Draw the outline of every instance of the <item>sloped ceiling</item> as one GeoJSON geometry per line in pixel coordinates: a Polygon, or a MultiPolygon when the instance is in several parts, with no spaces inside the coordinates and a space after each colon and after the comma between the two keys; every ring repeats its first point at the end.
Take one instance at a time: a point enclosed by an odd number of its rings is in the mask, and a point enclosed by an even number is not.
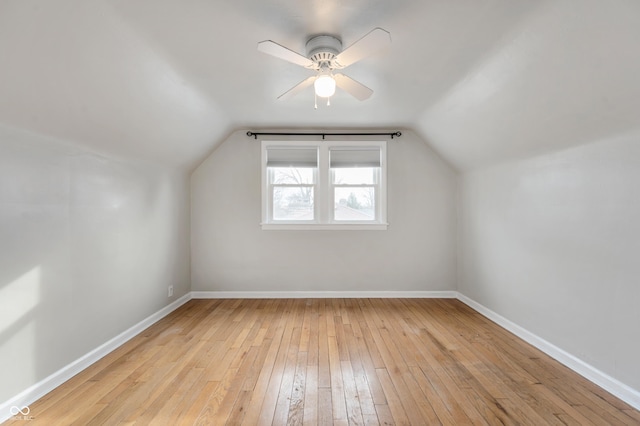
{"type": "Polygon", "coordinates": [[[218,0],[58,1],[6,0],[0,3],[0,123],[55,137],[115,154],[191,168],[232,131],[239,128],[413,128],[452,164],[462,171],[513,158],[523,157],[640,131],[640,1],[564,0],[530,1],[494,0],[427,1],[419,0],[218,0]],[[277,96],[310,75],[309,71],[258,52],[255,44],[268,38],[302,53],[308,37],[323,33],[337,35],[346,47],[377,26],[391,32],[392,47],[350,67],[344,72],[375,90],[371,99],[361,102],[338,92],[329,108],[323,105],[314,111],[312,88],[287,101],[276,101],[277,96]]]}

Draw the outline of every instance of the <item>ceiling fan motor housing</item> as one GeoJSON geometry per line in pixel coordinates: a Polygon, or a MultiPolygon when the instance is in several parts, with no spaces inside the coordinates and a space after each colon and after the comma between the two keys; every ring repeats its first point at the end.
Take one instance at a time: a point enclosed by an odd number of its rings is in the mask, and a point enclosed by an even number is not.
{"type": "Polygon", "coordinates": [[[319,69],[325,68],[327,67],[331,69],[338,68],[333,61],[338,54],[342,51],[342,43],[338,38],[328,35],[322,35],[311,38],[306,44],[307,57],[315,63],[316,63],[319,69]]]}

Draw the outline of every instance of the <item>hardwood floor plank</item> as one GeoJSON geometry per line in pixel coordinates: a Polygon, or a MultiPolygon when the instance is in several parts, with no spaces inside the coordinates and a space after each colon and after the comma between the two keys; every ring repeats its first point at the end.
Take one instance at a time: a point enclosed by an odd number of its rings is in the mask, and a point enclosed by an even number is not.
{"type": "Polygon", "coordinates": [[[640,424],[640,412],[630,407],[630,408],[621,410],[626,414],[626,415],[635,421],[639,424],[640,424]]]}
{"type": "Polygon", "coordinates": [[[318,388],[331,388],[331,381],[328,346],[328,327],[327,323],[326,300],[322,299],[319,304],[318,311],[318,388]]]}
{"type": "MultiPolygon", "coordinates": [[[[414,425],[419,419],[433,425],[441,424],[431,405],[431,403],[425,396],[410,372],[407,364],[403,362],[401,351],[392,349],[393,341],[389,329],[380,330],[380,334],[384,343],[386,344],[392,358],[391,363],[387,365],[387,369],[396,389],[403,397],[403,402],[405,405],[405,410],[409,416],[414,425]]],[[[403,346],[402,352],[407,349],[403,346]]]]}
{"type": "Polygon", "coordinates": [[[304,417],[305,386],[307,370],[307,352],[298,352],[298,359],[295,369],[295,373],[289,404],[289,409],[287,421],[287,425],[302,425],[304,417]]]}
{"type": "Polygon", "coordinates": [[[390,426],[395,425],[392,414],[390,410],[388,405],[384,404],[375,405],[377,417],[379,425],[384,426],[390,426]]]}
{"type": "MultiPolygon", "coordinates": [[[[376,370],[379,380],[384,391],[388,402],[387,406],[391,414],[394,424],[399,425],[411,425],[410,421],[406,413],[400,397],[397,392],[387,371],[384,367],[376,370]]],[[[376,407],[382,407],[381,405],[376,407]]]]}
{"type": "Polygon", "coordinates": [[[535,396],[537,400],[551,407],[559,418],[570,418],[574,421],[584,425],[593,425],[593,422],[578,411],[575,407],[576,406],[569,403],[565,400],[557,393],[548,387],[540,383],[539,385],[534,385],[535,391],[535,396]]]}
{"type": "Polygon", "coordinates": [[[311,305],[311,300],[306,300],[302,324],[301,336],[298,350],[301,352],[309,352],[309,347],[311,328],[311,311],[309,308],[311,305]]]}
{"type": "MultiPolygon", "coordinates": [[[[289,379],[284,374],[291,374],[285,370],[287,363],[292,364],[287,358],[291,358],[289,347],[295,344],[295,339],[293,339],[294,329],[292,322],[287,319],[285,329],[271,375],[259,419],[257,424],[267,425],[274,424],[275,420],[274,416],[280,399],[280,392],[283,388],[283,394],[286,390],[286,384],[282,383],[289,379]]],[[[280,405],[280,421],[286,421],[286,415],[288,415],[288,405],[285,412],[284,401],[280,405]]],[[[287,318],[291,313],[286,313],[287,318]]],[[[287,395],[282,395],[285,400],[287,395]]]]}
{"type": "Polygon", "coordinates": [[[329,387],[318,388],[318,425],[331,425],[333,422],[333,410],[331,390],[329,387]]]}
{"type": "MultiPolygon", "coordinates": [[[[410,368],[410,372],[415,379],[418,385],[427,399],[430,402],[437,417],[442,424],[456,424],[456,421],[447,408],[447,405],[439,393],[435,389],[432,384],[427,378],[419,367],[415,366],[410,368]]],[[[468,420],[466,417],[464,421],[468,420]]]]}
{"type": "Polygon", "coordinates": [[[340,360],[336,336],[328,336],[329,358],[329,362],[331,381],[331,388],[333,420],[335,422],[348,422],[343,380],[340,360]]]}
{"type": "Polygon", "coordinates": [[[347,420],[350,425],[363,425],[364,423],[360,401],[353,373],[352,366],[350,361],[341,361],[341,365],[342,379],[344,387],[344,397],[347,415],[347,420]]]}
{"type": "MultiPolygon", "coordinates": [[[[192,300],[30,406],[33,425],[196,425],[225,424],[268,425],[292,424],[321,425],[398,424],[491,425],[495,424],[550,425],[640,425],[639,412],[459,302],[451,299],[325,299],[251,300],[192,300]]],[[[5,424],[24,425],[20,419],[9,419],[5,424]]]]}
{"type": "Polygon", "coordinates": [[[220,386],[220,382],[207,381],[202,388],[196,389],[199,391],[194,394],[192,392],[193,397],[186,403],[186,407],[183,413],[180,414],[178,421],[174,424],[181,426],[193,425],[207,403],[210,397],[216,390],[220,386]]]}
{"type": "Polygon", "coordinates": [[[315,299],[310,301],[310,302],[307,306],[309,317],[309,333],[307,350],[308,354],[307,359],[308,365],[318,365],[319,345],[319,334],[318,336],[319,324],[318,301],[319,300],[315,299]]]}
{"type": "Polygon", "coordinates": [[[222,424],[238,425],[243,423],[243,419],[249,404],[250,404],[251,395],[250,391],[241,390],[238,396],[232,409],[227,418],[221,418],[222,424]]]}
{"type": "Polygon", "coordinates": [[[349,361],[349,356],[345,334],[344,328],[345,324],[341,322],[341,317],[334,317],[336,340],[339,356],[340,361],[349,361]]]}
{"type": "Polygon", "coordinates": [[[262,425],[271,425],[272,423],[277,404],[280,387],[282,382],[286,359],[293,331],[293,325],[285,319],[285,328],[282,337],[279,342],[277,354],[273,364],[272,370],[270,375],[257,424],[262,425]]]}
{"type": "Polygon", "coordinates": [[[358,399],[363,418],[365,424],[378,424],[374,401],[366,372],[362,363],[359,351],[358,339],[353,331],[353,327],[358,325],[351,322],[350,326],[345,328],[345,334],[349,351],[350,366],[355,384],[358,399]]]}
{"type": "Polygon", "coordinates": [[[178,385],[173,394],[169,397],[161,408],[156,413],[147,410],[144,418],[136,419],[136,423],[143,424],[166,425],[168,426],[177,424],[178,420],[192,403],[199,391],[206,382],[202,381],[202,375],[204,370],[200,368],[194,368],[189,371],[183,382],[178,385]]]}
{"type": "Polygon", "coordinates": [[[204,406],[203,406],[193,424],[200,425],[208,425],[215,424],[214,420],[218,414],[218,411],[227,394],[234,384],[233,380],[238,370],[227,369],[224,375],[218,385],[209,396],[204,406]]]}
{"type": "Polygon", "coordinates": [[[306,365],[306,376],[304,386],[305,386],[304,397],[303,420],[303,424],[308,425],[314,425],[318,424],[318,404],[319,400],[318,375],[318,369],[317,365],[306,365]]]}
{"type": "Polygon", "coordinates": [[[356,347],[353,351],[353,355],[349,355],[351,359],[356,361],[355,371],[356,377],[362,376],[368,386],[372,401],[374,405],[387,405],[385,396],[375,370],[376,368],[371,355],[364,338],[364,334],[361,330],[359,321],[352,323],[352,330],[354,330],[355,343],[356,347]]]}
{"type": "Polygon", "coordinates": [[[242,359],[237,369],[233,367],[229,371],[236,371],[232,385],[227,389],[225,389],[226,393],[214,417],[214,424],[220,424],[226,422],[231,416],[235,409],[237,417],[243,417],[247,401],[240,398],[250,398],[243,389],[248,373],[251,369],[258,355],[259,348],[251,345],[240,358],[242,359]]]}
{"type": "Polygon", "coordinates": [[[297,304],[291,323],[294,326],[291,341],[287,353],[284,370],[282,377],[276,408],[273,420],[273,424],[286,424],[289,416],[290,404],[295,387],[296,373],[299,360],[299,345],[302,332],[300,325],[302,318],[300,310],[300,304],[297,304]]]}

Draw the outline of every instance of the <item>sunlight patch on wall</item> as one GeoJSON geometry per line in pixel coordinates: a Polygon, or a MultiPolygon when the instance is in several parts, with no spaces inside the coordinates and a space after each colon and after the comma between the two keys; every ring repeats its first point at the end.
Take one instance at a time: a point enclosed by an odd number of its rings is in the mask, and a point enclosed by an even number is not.
{"type": "Polygon", "coordinates": [[[23,388],[28,384],[33,383],[37,376],[36,356],[37,352],[37,325],[35,313],[38,305],[41,301],[41,267],[37,266],[11,282],[4,285],[0,284],[0,357],[6,370],[0,383],[0,393],[4,394],[7,389],[2,389],[3,385],[23,388]]]}
{"type": "Polygon", "coordinates": [[[2,316],[0,316],[0,334],[6,331],[28,313],[32,311],[38,304],[40,300],[41,268],[37,266],[16,279],[10,283],[0,288],[0,312],[2,312],[2,316]]]}

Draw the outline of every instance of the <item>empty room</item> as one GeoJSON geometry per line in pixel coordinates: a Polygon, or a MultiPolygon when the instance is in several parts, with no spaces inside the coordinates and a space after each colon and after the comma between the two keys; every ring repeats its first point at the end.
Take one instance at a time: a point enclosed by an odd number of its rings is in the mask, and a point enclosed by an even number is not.
{"type": "Polygon", "coordinates": [[[8,0],[0,2],[0,423],[10,425],[362,425],[640,425],[640,3],[632,0],[459,0],[238,0],[76,1],[8,0]]]}

